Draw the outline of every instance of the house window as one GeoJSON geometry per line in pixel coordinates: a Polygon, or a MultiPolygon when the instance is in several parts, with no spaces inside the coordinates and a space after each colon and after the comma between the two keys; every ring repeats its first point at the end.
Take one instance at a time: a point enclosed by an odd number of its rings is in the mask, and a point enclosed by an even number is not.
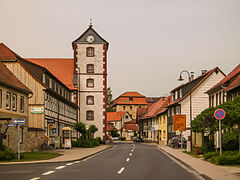
{"type": "Polygon", "coordinates": [[[123,110],[125,110],[125,106],[123,106],[123,110]]]}
{"type": "Polygon", "coordinates": [[[46,75],[44,74],[42,74],[42,81],[45,85],[46,81],[46,75]]]}
{"type": "Polygon", "coordinates": [[[87,73],[94,73],[94,65],[92,64],[88,64],[87,67],[87,73]]]}
{"type": "Polygon", "coordinates": [[[12,103],[12,107],[13,111],[16,111],[17,109],[17,95],[15,94],[13,94],[12,103]]]}
{"type": "Polygon", "coordinates": [[[163,118],[163,122],[164,124],[166,120],[166,116],[164,114],[163,118]]]}
{"type": "Polygon", "coordinates": [[[89,110],[89,111],[86,112],[86,119],[89,120],[94,120],[94,111],[89,110]]]}
{"type": "Polygon", "coordinates": [[[49,88],[53,89],[52,88],[52,79],[50,77],[49,82],[49,88]]]}
{"type": "Polygon", "coordinates": [[[182,89],[179,90],[180,95],[180,99],[182,96],[182,89]]]}
{"type": "Polygon", "coordinates": [[[219,92],[219,104],[221,104],[221,92],[219,92]]]}
{"type": "Polygon", "coordinates": [[[86,53],[87,57],[93,57],[94,55],[94,48],[92,47],[88,47],[86,50],[87,55],[86,53]]]}
{"type": "Polygon", "coordinates": [[[141,108],[141,106],[138,107],[141,108]]]}
{"type": "Polygon", "coordinates": [[[2,106],[2,90],[0,90],[0,109],[2,106]]]}
{"type": "Polygon", "coordinates": [[[173,101],[175,101],[175,93],[176,92],[172,93],[173,101]]]}
{"type": "Polygon", "coordinates": [[[178,98],[177,96],[178,92],[176,90],[175,95],[175,100],[179,99],[178,98]]]}
{"type": "Polygon", "coordinates": [[[166,134],[165,129],[163,132],[163,137],[165,140],[166,134]]]}
{"type": "Polygon", "coordinates": [[[223,94],[222,92],[223,96],[222,94],[222,101],[224,104],[225,100],[225,95],[223,90],[223,94]]]}
{"type": "Polygon", "coordinates": [[[94,87],[94,79],[87,79],[87,87],[94,87]]]}
{"type": "Polygon", "coordinates": [[[214,94],[212,97],[212,103],[211,104],[213,108],[214,106],[214,94]]]}
{"type": "Polygon", "coordinates": [[[132,101],[133,103],[133,98],[131,96],[129,100],[131,104],[132,101]]]}
{"type": "Polygon", "coordinates": [[[209,96],[209,107],[212,107],[211,100],[211,96],[209,96]]]}
{"type": "Polygon", "coordinates": [[[216,106],[218,106],[218,92],[216,95],[216,106]]]}
{"type": "Polygon", "coordinates": [[[130,111],[132,111],[132,106],[130,106],[130,111]]]}
{"type": "Polygon", "coordinates": [[[94,103],[94,96],[87,96],[87,105],[93,105],[94,103]]]}
{"type": "Polygon", "coordinates": [[[24,112],[24,97],[22,95],[20,98],[20,112],[24,112]]]}
{"type": "Polygon", "coordinates": [[[6,98],[6,109],[10,110],[11,106],[11,94],[8,92],[7,91],[6,98]]]}

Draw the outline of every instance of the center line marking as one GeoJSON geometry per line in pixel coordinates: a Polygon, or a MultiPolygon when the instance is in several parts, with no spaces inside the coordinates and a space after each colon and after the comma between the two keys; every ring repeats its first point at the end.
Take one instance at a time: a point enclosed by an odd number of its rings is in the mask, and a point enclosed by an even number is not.
{"type": "Polygon", "coordinates": [[[67,165],[67,166],[75,164],[73,163],[69,163],[65,165],[67,165]]]}
{"type": "Polygon", "coordinates": [[[61,169],[67,166],[60,166],[55,168],[56,169],[61,169]]]}
{"type": "Polygon", "coordinates": [[[129,162],[130,158],[126,158],[128,159],[125,161],[129,162]]]}
{"type": "Polygon", "coordinates": [[[132,156],[132,153],[130,153],[129,156],[132,156]]]}
{"type": "Polygon", "coordinates": [[[134,150],[131,150],[132,153],[134,150]]]}
{"type": "Polygon", "coordinates": [[[73,163],[80,163],[80,161],[76,161],[73,163]]]}
{"type": "Polygon", "coordinates": [[[121,174],[125,168],[126,167],[124,167],[120,169],[117,174],[121,174]]]}
{"type": "Polygon", "coordinates": [[[48,171],[48,172],[41,174],[44,175],[48,175],[54,173],[56,171],[48,171]]]}
{"type": "Polygon", "coordinates": [[[31,179],[29,180],[36,180],[40,179],[40,177],[36,177],[31,179]]]}

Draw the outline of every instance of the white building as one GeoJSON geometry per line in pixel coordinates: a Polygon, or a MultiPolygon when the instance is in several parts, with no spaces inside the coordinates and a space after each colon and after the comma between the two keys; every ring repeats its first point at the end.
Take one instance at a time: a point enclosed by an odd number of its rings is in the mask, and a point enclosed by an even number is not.
{"type": "Polygon", "coordinates": [[[78,101],[80,109],[79,114],[79,121],[85,123],[88,127],[91,125],[95,125],[99,130],[95,133],[95,137],[105,138],[106,116],[106,108],[107,76],[107,58],[108,42],[106,41],[93,29],[91,23],[89,28],[78,38],[72,43],[74,51],[75,71],[74,84],[80,81],[78,88],[79,89],[78,96],[78,101]]]}

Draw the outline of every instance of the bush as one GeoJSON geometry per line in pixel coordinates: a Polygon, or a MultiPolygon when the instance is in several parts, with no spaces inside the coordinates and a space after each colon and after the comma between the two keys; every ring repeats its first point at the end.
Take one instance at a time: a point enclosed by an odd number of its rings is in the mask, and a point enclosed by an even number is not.
{"type": "Polygon", "coordinates": [[[216,164],[223,165],[240,165],[240,154],[236,154],[238,155],[232,155],[234,156],[229,155],[225,155],[219,156],[216,157],[211,159],[212,162],[216,164]]]}
{"type": "Polygon", "coordinates": [[[220,153],[218,152],[209,152],[205,154],[204,155],[204,160],[207,160],[212,158],[213,157],[219,156],[220,153]]]}
{"type": "Polygon", "coordinates": [[[204,144],[202,147],[203,154],[210,152],[211,152],[215,151],[214,146],[214,141],[209,141],[205,143],[204,144]]]}
{"type": "Polygon", "coordinates": [[[229,131],[224,133],[223,136],[223,142],[222,144],[223,150],[227,151],[231,151],[238,150],[238,132],[235,130],[231,131],[231,132],[229,131]]]}
{"type": "Polygon", "coordinates": [[[101,137],[97,137],[96,140],[99,140],[97,141],[101,144],[105,144],[105,141],[102,140],[101,137]]]}
{"type": "Polygon", "coordinates": [[[126,137],[121,137],[120,139],[121,141],[125,141],[126,139],[126,137]]]}
{"type": "Polygon", "coordinates": [[[9,149],[5,146],[3,146],[3,151],[0,151],[0,160],[11,160],[15,158],[15,154],[9,149]]]}
{"type": "Polygon", "coordinates": [[[100,140],[99,141],[99,138],[93,139],[95,138],[83,139],[85,138],[81,138],[76,141],[73,141],[72,144],[73,147],[81,147],[88,148],[92,148],[96,146],[99,146],[100,145],[100,141],[101,140],[102,142],[101,137],[100,140]]]}

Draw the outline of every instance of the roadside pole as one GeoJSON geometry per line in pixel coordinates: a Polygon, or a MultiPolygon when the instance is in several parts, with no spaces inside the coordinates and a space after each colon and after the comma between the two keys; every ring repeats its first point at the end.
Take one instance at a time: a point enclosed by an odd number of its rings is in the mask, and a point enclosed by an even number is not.
{"type": "Polygon", "coordinates": [[[221,120],[224,119],[226,114],[224,110],[222,109],[218,109],[216,110],[215,110],[214,114],[215,118],[219,120],[219,140],[220,152],[220,156],[222,156],[222,135],[221,122],[222,124],[221,120]]]}
{"type": "Polygon", "coordinates": [[[221,124],[221,120],[219,120],[219,135],[220,143],[219,141],[220,147],[220,156],[222,156],[222,135],[221,124]]]}
{"type": "Polygon", "coordinates": [[[182,134],[182,130],[181,132],[181,150],[183,147],[183,141],[182,134]]]}
{"type": "Polygon", "coordinates": [[[18,124],[17,128],[18,130],[18,134],[17,132],[18,136],[18,160],[20,160],[20,125],[18,124]]]}

